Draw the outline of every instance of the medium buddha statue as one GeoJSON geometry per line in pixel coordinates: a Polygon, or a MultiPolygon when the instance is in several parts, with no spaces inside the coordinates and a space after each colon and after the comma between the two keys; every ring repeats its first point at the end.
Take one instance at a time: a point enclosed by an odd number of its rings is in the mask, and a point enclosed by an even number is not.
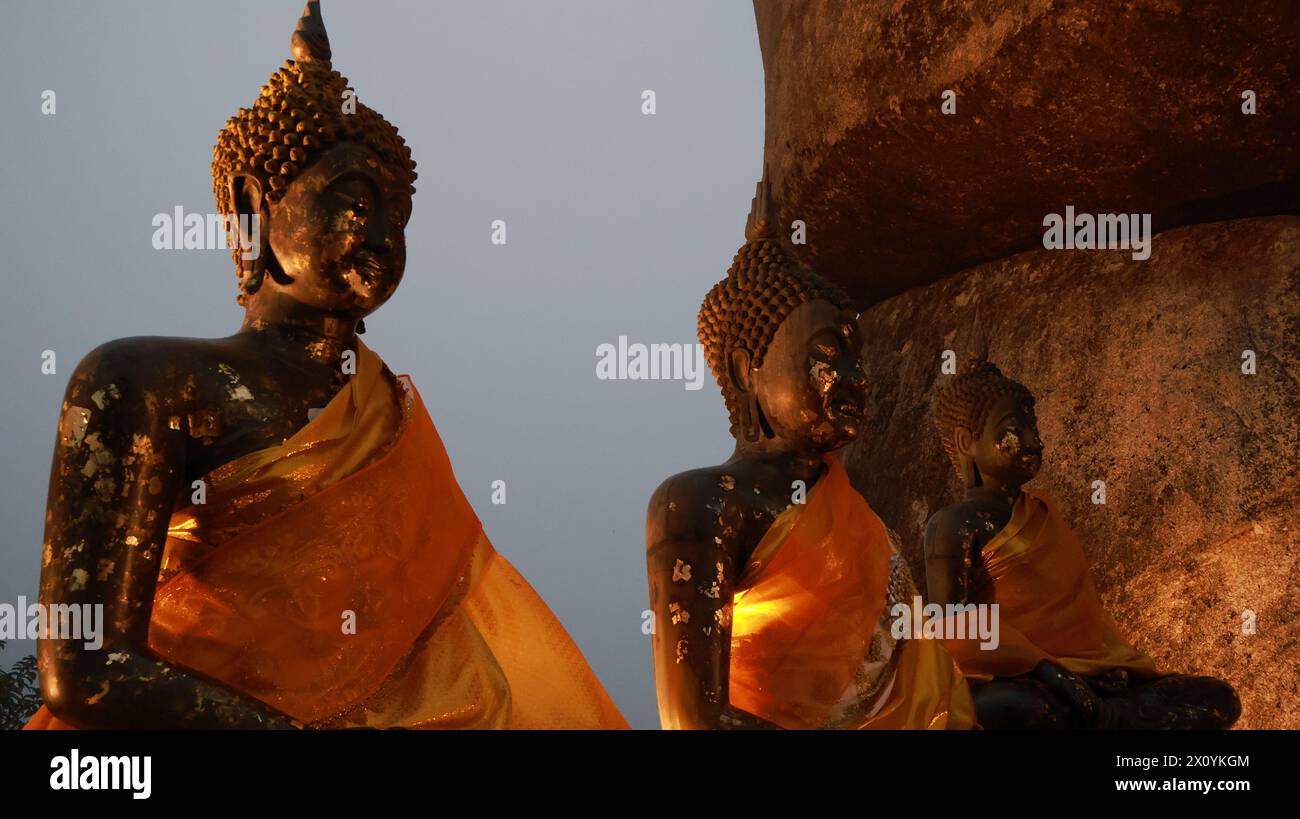
{"type": "Polygon", "coordinates": [[[221,339],[129,338],[102,345],[80,362],[67,387],[51,476],[41,580],[42,603],[103,605],[105,614],[102,650],[53,633],[38,642],[43,706],[28,728],[558,727],[627,727],[568,634],[527,582],[494,550],[457,482],[441,440],[413,384],[394,375],[358,337],[363,319],[391,298],[403,276],[415,167],[398,130],[376,112],[350,99],[347,81],[335,70],[318,3],[310,2],[292,37],[292,58],[273,74],[253,106],[229,120],[217,139],[212,168],[219,212],[243,217],[241,243],[258,252],[235,250],[244,320],[239,332],[221,339]]]}
{"type": "Polygon", "coordinates": [[[979,353],[936,396],[934,420],[944,448],[965,487],[962,500],[935,513],[924,534],[928,602],[942,605],[997,604],[1000,637],[995,648],[971,639],[948,639],[945,643],[972,685],[979,723],[986,728],[1227,728],[1240,716],[1240,703],[1229,684],[1211,677],[1192,677],[1161,672],[1151,658],[1131,645],[1104,609],[1090,578],[1088,561],[1076,536],[1046,493],[1022,486],[1036,476],[1044,453],[1036,422],[1034,394],[1008,377],[979,353]]]}
{"type": "Polygon", "coordinates": [[[662,725],[670,729],[847,728],[964,728],[972,725],[973,707],[966,684],[939,641],[894,639],[890,621],[895,604],[912,602],[915,588],[884,524],[852,486],[834,452],[860,434],[866,394],[856,309],[842,291],[790,258],[771,226],[766,187],[761,183],[746,228],[746,239],[727,274],[708,294],[699,313],[699,338],[728,408],[736,448],[726,463],[680,473],[664,481],[650,500],[646,535],[657,694],[662,725]]]}

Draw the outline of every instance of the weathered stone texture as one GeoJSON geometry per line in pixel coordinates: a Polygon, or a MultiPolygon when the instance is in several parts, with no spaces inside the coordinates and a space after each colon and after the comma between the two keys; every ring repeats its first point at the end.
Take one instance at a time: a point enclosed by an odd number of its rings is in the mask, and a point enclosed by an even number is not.
{"type": "Polygon", "coordinates": [[[1093,562],[1093,577],[1109,609],[1134,642],[1171,670],[1219,675],[1237,686],[1245,706],[1241,727],[1300,727],[1300,217],[1278,216],[1182,227],[1156,236],[1149,261],[1133,261],[1125,251],[1032,251],[984,264],[875,305],[861,317],[871,395],[865,435],[844,453],[848,470],[873,507],[902,536],[919,579],[922,528],[931,514],[957,497],[960,488],[931,426],[930,402],[939,382],[942,350],[968,351],[977,310],[994,363],[1036,392],[1045,466],[1034,484],[1056,498],[1093,562]],[[1106,482],[1106,505],[1092,504],[1093,480],[1106,482]],[[1241,633],[1245,610],[1256,612],[1257,634],[1241,633]],[[1256,352],[1257,374],[1241,372],[1246,349],[1256,352]]]}
{"type": "Polygon", "coordinates": [[[799,218],[807,223],[806,258],[816,270],[842,283],[864,306],[977,264],[1040,246],[1043,216],[1071,205],[1087,213],[1152,212],[1157,231],[1185,224],[1300,211],[1300,5],[1293,0],[892,0],[754,0],[766,80],[766,162],[782,225],[799,218]],[[941,94],[956,91],[957,114],[941,114],[941,94]],[[1257,93],[1257,114],[1242,114],[1243,90],[1257,93]]]}

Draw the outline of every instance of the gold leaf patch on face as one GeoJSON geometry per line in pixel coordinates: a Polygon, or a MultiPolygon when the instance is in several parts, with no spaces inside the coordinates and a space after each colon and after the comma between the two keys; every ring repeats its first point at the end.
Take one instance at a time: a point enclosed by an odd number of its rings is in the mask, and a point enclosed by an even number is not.
{"type": "Polygon", "coordinates": [[[1008,456],[1014,456],[1020,452],[1020,440],[1014,431],[1007,430],[997,444],[997,448],[1003,453],[1008,456]]]}

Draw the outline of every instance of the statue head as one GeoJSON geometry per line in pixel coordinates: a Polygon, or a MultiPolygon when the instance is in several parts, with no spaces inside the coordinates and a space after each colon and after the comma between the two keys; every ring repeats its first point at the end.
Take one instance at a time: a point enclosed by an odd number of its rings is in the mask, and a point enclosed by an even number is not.
{"type": "Polygon", "coordinates": [[[857,324],[857,311],[844,292],[794,260],[782,247],[767,215],[771,208],[765,181],[760,184],[746,228],[746,243],[740,248],[726,276],[706,295],[699,314],[698,333],[707,361],[720,386],[730,416],[732,433],[738,441],[771,442],[792,450],[826,452],[847,444],[858,435],[865,407],[866,382],[860,359],[862,343],[857,324]]]}
{"type": "Polygon", "coordinates": [[[301,304],[332,314],[360,319],[383,304],[399,285],[405,267],[405,226],[410,214],[415,174],[411,153],[395,128],[376,112],[357,101],[345,78],[331,67],[331,53],[318,2],[309,2],[291,39],[292,58],[268,80],[255,103],[228,120],[214,147],[212,170],[217,207],[223,215],[258,220],[258,230],[243,232],[242,243],[259,242],[248,254],[231,241],[240,282],[239,304],[244,305],[261,290],[275,290],[301,304]]]}
{"type": "Polygon", "coordinates": [[[1034,396],[1025,386],[1007,377],[983,355],[979,353],[938,394],[934,409],[935,425],[946,453],[967,489],[994,483],[1015,489],[1034,477],[1040,468],[1043,450],[1037,427],[1034,396]]]}

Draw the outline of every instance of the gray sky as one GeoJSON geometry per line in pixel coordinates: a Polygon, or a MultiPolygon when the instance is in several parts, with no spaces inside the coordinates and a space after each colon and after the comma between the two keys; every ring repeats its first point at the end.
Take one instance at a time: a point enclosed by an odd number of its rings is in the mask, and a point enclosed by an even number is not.
{"type": "MultiPolygon", "coordinates": [[[[762,70],[751,4],[746,0],[324,1],[335,65],[365,102],[399,126],[419,165],[406,278],[393,300],[368,320],[365,340],[396,371],[412,374],[447,445],[459,479],[498,550],[514,563],[559,615],[633,727],[657,727],[649,640],[639,629],[647,601],[643,543],[645,505],[653,488],[670,473],[723,460],[732,450],[724,410],[711,376],[702,391],[686,391],[680,381],[597,381],[595,348],[624,334],[633,342],[694,342],[696,310],[743,240],[743,224],[762,164],[762,70]],[[507,221],[508,245],[490,244],[490,224],[507,221]],[[491,481],[507,481],[507,504],[490,504],[491,481]],[[644,89],[657,93],[657,115],[640,114],[644,89]]],[[[213,210],[209,166],[215,133],[289,55],[289,36],[304,3],[294,0],[87,3],[68,0],[3,0],[0,159],[0,261],[8,308],[0,326],[4,459],[0,504],[0,603],[36,595],[48,474],[61,395],[75,363],[99,342],[130,335],[224,336],[239,326],[233,265],[227,252],[153,250],[153,214],[213,210]],[[41,353],[50,348],[59,356],[56,376],[40,373],[41,353]],[[41,115],[41,93],[57,93],[57,114],[41,115]]],[[[7,665],[32,644],[14,644],[0,661],[7,665]]]]}

